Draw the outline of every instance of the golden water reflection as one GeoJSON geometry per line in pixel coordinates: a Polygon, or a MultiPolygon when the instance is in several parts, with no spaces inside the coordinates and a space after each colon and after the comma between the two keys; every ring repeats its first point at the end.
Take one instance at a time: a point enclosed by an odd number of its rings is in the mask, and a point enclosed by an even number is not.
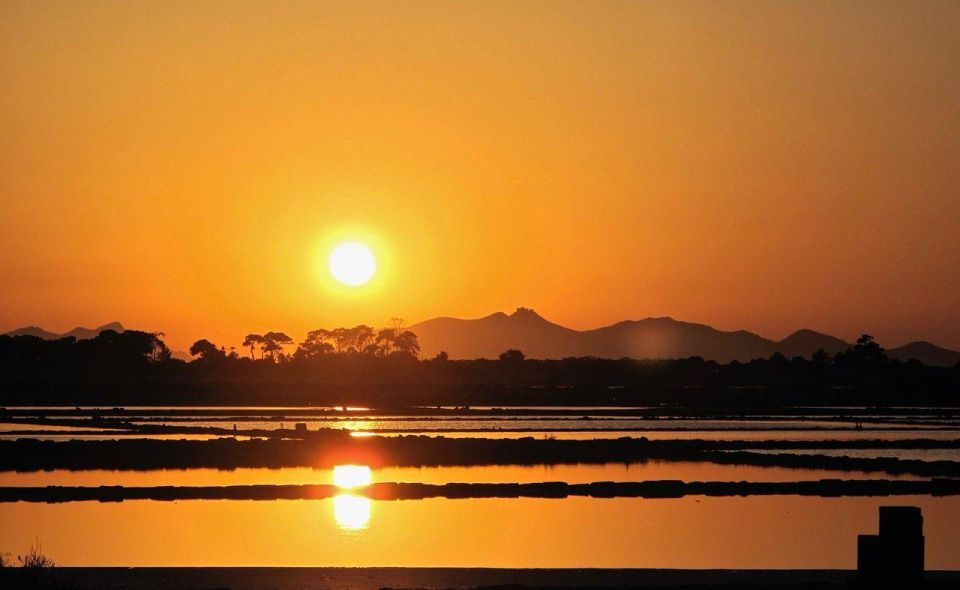
{"type": "MultiPolygon", "coordinates": [[[[367,527],[370,520],[372,509],[372,502],[370,498],[352,493],[342,493],[335,496],[332,503],[335,522],[341,530],[352,531],[361,530],[367,527]]],[[[373,482],[372,469],[366,465],[354,465],[348,464],[334,466],[332,474],[332,480],[335,486],[345,490],[352,490],[368,486],[373,482]]]]}
{"type": "Polygon", "coordinates": [[[333,508],[334,518],[338,526],[343,530],[349,531],[360,530],[367,528],[371,517],[372,507],[372,499],[354,494],[344,493],[338,495],[333,498],[333,508]]]}
{"type": "Polygon", "coordinates": [[[372,483],[372,471],[370,467],[366,465],[338,465],[333,467],[333,482],[335,486],[344,489],[353,489],[368,486],[372,483]]]}
{"type": "Polygon", "coordinates": [[[647,568],[848,569],[856,567],[857,534],[876,532],[878,505],[917,505],[923,510],[928,569],[960,569],[960,504],[955,497],[910,496],[821,498],[804,496],[690,497],[659,499],[569,497],[564,499],[518,498],[446,499],[371,501],[373,511],[365,529],[343,529],[333,504],[342,504],[344,521],[355,525],[363,520],[362,500],[288,500],[266,501],[199,500],[172,502],[137,500],[120,502],[0,503],[0,551],[25,551],[39,536],[44,550],[61,566],[246,566],[549,567],[636,567],[647,568]]]}

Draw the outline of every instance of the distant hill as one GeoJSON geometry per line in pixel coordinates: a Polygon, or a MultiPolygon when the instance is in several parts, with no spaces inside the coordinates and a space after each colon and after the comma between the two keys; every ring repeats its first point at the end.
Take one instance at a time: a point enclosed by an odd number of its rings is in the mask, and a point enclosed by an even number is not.
{"type": "Polygon", "coordinates": [[[806,329],[800,329],[777,343],[777,350],[789,358],[797,356],[809,357],[813,352],[822,349],[831,355],[849,348],[850,344],[839,338],[806,329]]]}
{"type": "Polygon", "coordinates": [[[926,365],[939,366],[952,366],[960,362],[960,352],[945,349],[925,341],[915,341],[894,349],[887,350],[887,355],[892,359],[900,360],[905,362],[914,359],[919,361],[926,365]]]}
{"type": "Polygon", "coordinates": [[[47,340],[53,340],[61,338],[61,335],[47,331],[37,326],[30,326],[26,327],[20,328],[8,332],[2,335],[11,336],[32,336],[47,340]]]}
{"type": "Polygon", "coordinates": [[[627,357],[642,359],[699,357],[724,362],[769,356],[771,342],[755,334],[746,331],[724,332],[706,325],[679,321],[665,316],[634,321],[625,321],[606,327],[584,332],[583,336],[587,344],[585,351],[589,356],[613,358],[627,357]]]}
{"type": "Polygon", "coordinates": [[[530,309],[519,308],[511,315],[500,312],[475,320],[469,320],[446,317],[432,319],[413,325],[409,329],[416,333],[423,353],[432,356],[444,349],[452,358],[496,358],[508,348],[520,349],[530,358],[562,358],[568,356],[584,356],[580,332],[549,322],[530,309]]]}
{"type": "MultiPolygon", "coordinates": [[[[410,330],[417,334],[423,356],[429,357],[445,350],[452,359],[496,358],[507,349],[520,349],[527,357],[546,359],[587,356],[610,358],[665,359],[698,356],[723,363],[735,360],[743,362],[756,358],[766,358],[778,351],[788,358],[796,356],[808,357],[821,348],[831,354],[847,349],[850,344],[839,338],[805,329],[799,330],[780,341],[771,340],[747,331],[722,331],[706,325],[680,321],[667,317],[625,321],[593,330],[577,331],[548,321],[531,309],[519,308],[510,315],[500,312],[478,319],[436,318],[410,326],[410,330]]],[[[913,343],[889,352],[891,357],[905,360],[910,357],[932,365],[953,365],[960,357],[960,353],[939,348],[927,343],[913,343]]]]}
{"type": "Polygon", "coordinates": [[[92,328],[77,327],[65,333],[61,334],[53,333],[36,326],[32,326],[21,328],[8,332],[3,335],[14,336],[19,336],[26,335],[38,337],[47,340],[54,340],[67,337],[73,337],[79,340],[95,338],[104,330],[113,330],[117,332],[122,332],[126,329],[118,322],[112,322],[96,328],[92,328]]]}
{"type": "MultiPolygon", "coordinates": [[[[55,340],[67,337],[73,337],[78,340],[91,339],[97,337],[103,330],[113,330],[119,333],[125,331],[125,327],[120,322],[113,322],[94,328],[76,327],[68,332],[61,334],[53,333],[36,326],[32,326],[16,329],[2,335],[11,336],[19,336],[26,335],[38,337],[47,340],[55,340]]],[[[172,358],[189,362],[194,358],[186,351],[172,350],[171,353],[172,358]]]]}

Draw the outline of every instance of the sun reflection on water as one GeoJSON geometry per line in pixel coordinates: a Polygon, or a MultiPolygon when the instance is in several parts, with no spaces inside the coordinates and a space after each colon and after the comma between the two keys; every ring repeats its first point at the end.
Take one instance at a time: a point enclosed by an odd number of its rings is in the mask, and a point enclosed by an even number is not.
{"type": "Polygon", "coordinates": [[[372,499],[365,497],[347,493],[337,495],[333,499],[333,508],[335,521],[340,528],[344,530],[361,530],[367,528],[371,516],[372,508],[372,499]]]}
{"type": "MultiPolygon", "coordinates": [[[[351,493],[340,493],[333,498],[333,508],[335,521],[340,528],[347,531],[365,529],[368,525],[372,510],[372,501],[367,497],[351,493]]],[[[372,472],[369,466],[363,465],[336,465],[333,470],[333,482],[335,486],[345,490],[351,490],[368,486],[372,483],[372,472]]]]}
{"type": "Polygon", "coordinates": [[[351,489],[368,486],[372,483],[372,472],[370,467],[365,465],[336,465],[333,470],[333,483],[338,487],[344,489],[351,489]]]}

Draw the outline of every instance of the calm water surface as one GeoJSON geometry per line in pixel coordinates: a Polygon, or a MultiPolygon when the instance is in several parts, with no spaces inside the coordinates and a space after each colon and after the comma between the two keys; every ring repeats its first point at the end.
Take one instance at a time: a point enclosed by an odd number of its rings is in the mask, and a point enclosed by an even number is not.
{"type": "Polygon", "coordinates": [[[960,503],[954,498],[910,497],[884,498],[819,498],[795,496],[730,498],[690,497],[678,499],[503,499],[376,501],[346,494],[332,499],[284,501],[214,501],[33,504],[0,504],[0,551],[24,551],[37,536],[57,565],[192,566],[393,566],[760,568],[855,568],[857,534],[877,531],[877,506],[896,504],[920,505],[924,514],[928,569],[960,569],[960,503]]]}
{"type": "Polygon", "coordinates": [[[770,454],[825,455],[823,456],[863,458],[894,458],[910,460],[933,461],[960,461],[960,449],[956,448],[949,449],[812,449],[752,450],[751,452],[770,454]]]}
{"type": "MultiPolygon", "coordinates": [[[[924,510],[928,568],[960,570],[960,499],[928,497],[821,498],[796,496],[690,497],[675,499],[587,498],[373,501],[356,493],[347,492],[325,500],[128,502],[114,503],[78,502],[58,504],[0,503],[0,552],[21,553],[38,537],[47,553],[60,565],[179,566],[409,566],[735,568],[855,568],[857,534],[876,532],[878,505],[918,505],[924,510]]],[[[622,408],[577,408],[574,416],[379,416],[368,408],[332,407],[143,408],[143,412],[175,412],[183,415],[144,419],[144,423],[232,428],[231,411],[258,413],[234,419],[239,428],[291,429],[294,422],[358,431],[357,435],[398,435],[426,429],[424,435],[449,437],[593,439],[643,436],[655,440],[863,440],[960,439],[960,431],[864,423],[864,430],[853,430],[849,421],[828,419],[650,419],[583,415],[622,408]],[[333,415],[304,415],[321,410],[333,415]]],[[[652,461],[630,464],[383,468],[364,475],[374,482],[477,483],[564,481],[569,482],[668,480],[699,481],[796,481],[822,479],[910,479],[886,474],[701,463],[652,461]]],[[[0,472],[0,486],[201,486],[336,483],[332,469],[282,468],[278,469],[0,472]]],[[[134,438],[204,440],[219,435],[201,434],[125,435],[93,428],[78,418],[76,428],[48,425],[0,424],[0,438],[28,438],[12,432],[30,430],[30,437],[56,440],[134,438]]],[[[771,452],[958,460],[958,450],[833,449],[771,452]]]]}
{"type": "MultiPolygon", "coordinates": [[[[284,421],[270,420],[233,419],[229,420],[169,419],[130,422],[136,425],[165,425],[169,426],[231,428],[235,422],[238,428],[268,430],[291,428],[294,422],[305,422],[309,430],[326,429],[341,429],[357,431],[428,431],[473,430],[479,431],[536,430],[624,430],[647,431],[680,430],[795,430],[825,429],[841,431],[852,429],[852,424],[844,422],[803,420],[665,420],[595,417],[590,418],[518,417],[489,418],[462,417],[441,419],[417,417],[390,417],[319,419],[308,417],[290,417],[284,421]]],[[[893,424],[889,425],[871,424],[868,429],[884,428],[936,429],[936,426],[893,424]]]]}
{"type": "MultiPolygon", "coordinates": [[[[87,432],[80,432],[71,434],[55,433],[32,432],[15,434],[9,433],[0,433],[0,440],[12,440],[25,439],[59,441],[78,440],[129,440],[138,439],[161,440],[211,440],[223,438],[234,438],[238,440],[250,440],[258,437],[242,436],[234,436],[226,437],[221,434],[152,434],[132,433],[106,434],[87,432]]],[[[103,432],[112,432],[108,429],[103,432]]]]}

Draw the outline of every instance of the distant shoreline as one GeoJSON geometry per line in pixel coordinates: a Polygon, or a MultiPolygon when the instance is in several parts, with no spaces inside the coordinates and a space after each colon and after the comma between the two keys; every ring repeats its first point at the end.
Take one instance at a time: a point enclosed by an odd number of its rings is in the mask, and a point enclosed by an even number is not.
{"type": "MultiPolygon", "coordinates": [[[[932,478],[960,476],[960,461],[927,461],[886,457],[873,458],[751,453],[750,449],[769,448],[772,443],[760,441],[732,441],[616,439],[578,440],[440,438],[415,436],[355,438],[342,431],[326,431],[304,440],[236,440],[230,437],[204,441],[135,439],[94,441],[44,441],[25,439],[0,442],[0,469],[16,471],[106,469],[139,470],[205,468],[231,469],[245,467],[331,467],[338,464],[362,464],[372,466],[515,465],[573,463],[642,462],[651,460],[708,462],[712,463],[906,474],[932,478]]],[[[955,442],[923,441],[923,445],[951,447],[955,442]]],[[[827,448],[845,443],[817,443],[827,448]]],[[[796,442],[794,448],[802,448],[805,444],[796,442]]]]}
{"type": "MultiPolygon", "coordinates": [[[[570,405],[580,403],[607,404],[639,403],[708,404],[729,406],[762,405],[955,403],[960,389],[960,362],[932,365],[892,358],[867,334],[854,345],[831,354],[821,347],[790,358],[778,352],[751,360],[720,363],[698,356],[665,360],[640,360],[636,358],[572,357],[550,360],[528,359],[521,350],[507,349],[496,359],[455,360],[442,353],[428,359],[418,358],[415,334],[408,349],[337,345],[307,340],[291,354],[282,347],[294,345],[287,334],[267,334],[282,339],[265,344],[258,359],[253,348],[248,358],[201,340],[192,347],[197,358],[189,363],[173,357],[159,334],[127,330],[121,333],[107,329],[91,340],[46,340],[33,336],[0,336],[0,405],[60,403],[69,404],[326,404],[347,401],[352,405],[430,405],[510,403],[570,405]]],[[[360,332],[373,333],[368,326],[359,326],[344,333],[360,332]]]]}

